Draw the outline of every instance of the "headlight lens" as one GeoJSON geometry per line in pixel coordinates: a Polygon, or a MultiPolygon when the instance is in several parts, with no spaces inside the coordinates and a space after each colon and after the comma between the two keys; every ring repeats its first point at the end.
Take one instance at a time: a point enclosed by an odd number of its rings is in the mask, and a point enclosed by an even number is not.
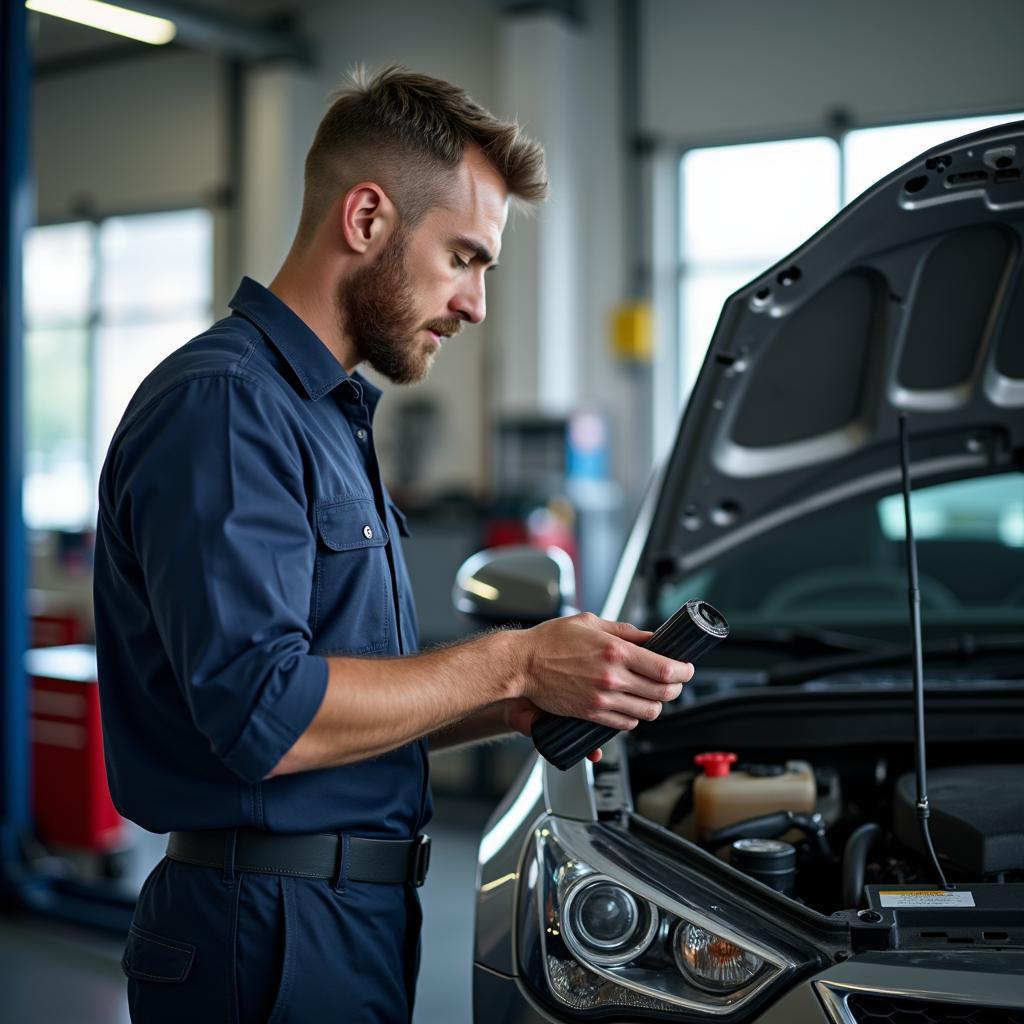
{"type": "Polygon", "coordinates": [[[610,880],[599,878],[586,878],[566,896],[562,916],[565,927],[565,940],[570,947],[594,963],[609,966],[622,965],[642,954],[650,945],[657,931],[659,920],[657,909],[645,901],[639,901],[627,890],[610,880]]]}
{"type": "Polygon", "coordinates": [[[517,949],[519,975],[556,1010],[569,1008],[584,1017],[616,1010],[624,1020],[629,1012],[686,1020],[713,1017],[731,1019],[760,1004],[759,996],[769,987],[792,975],[804,958],[789,945],[768,945],[777,928],[746,912],[718,905],[723,896],[705,894],[699,875],[679,888],[660,889],[642,869],[644,848],[616,850],[615,842],[630,842],[598,826],[548,817],[537,827],[524,870],[518,910],[517,949]],[[740,921],[750,920],[750,932],[740,921]]]}
{"type": "Polygon", "coordinates": [[[676,929],[673,952],[676,963],[682,973],[697,986],[712,992],[727,992],[736,990],[755,978],[764,965],[763,959],[755,954],[716,934],[698,926],[681,922],[676,929]]]}

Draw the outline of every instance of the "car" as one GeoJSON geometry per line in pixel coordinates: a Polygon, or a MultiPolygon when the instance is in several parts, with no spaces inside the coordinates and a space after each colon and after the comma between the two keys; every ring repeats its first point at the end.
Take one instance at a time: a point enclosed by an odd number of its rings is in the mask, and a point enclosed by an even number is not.
{"type": "MultiPolygon", "coordinates": [[[[473,1008],[478,1024],[589,1020],[857,1024],[1024,1022],[1024,323],[1024,121],[959,138],[927,152],[880,181],[800,247],[727,299],[668,459],[652,479],[601,614],[654,629],[688,600],[705,600],[728,620],[731,635],[698,662],[695,678],[658,718],[605,743],[601,762],[580,761],[563,771],[535,755],[488,822],[479,847],[473,1008]],[[915,746],[914,668],[899,442],[901,416],[907,429],[918,560],[927,741],[915,746]],[[926,758],[929,803],[921,804],[915,766],[926,758]],[[933,859],[918,820],[928,806],[933,859]]],[[[573,610],[572,566],[557,552],[495,549],[473,556],[456,579],[456,604],[479,621],[530,624],[573,610]]]]}

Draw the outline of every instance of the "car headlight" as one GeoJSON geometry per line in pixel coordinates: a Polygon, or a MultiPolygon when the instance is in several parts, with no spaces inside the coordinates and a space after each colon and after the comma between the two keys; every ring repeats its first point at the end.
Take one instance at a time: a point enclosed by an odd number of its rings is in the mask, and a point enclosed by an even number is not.
{"type": "Polygon", "coordinates": [[[566,945],[583,958],[605,966],[621,966],[641,956],[649,947],[659,926],[658,910],[645,901],[639,900],[630,892],[609,878],[585,878],[566,895],[562,908],[562,918],[566,945]]]}
{"type": "MultiPolygon", "coordinates": [[[[736,918],[750,912],[742,908],[732,914],[720,903],[700,892],[699,879],[690,893],[655,884],[634,850],[618,849],[608,840],[615,834],[605,827],[547,817],[536,827],[526,861],[517,917],[519,973],[544,1001],[588,1015],[602,1016],[608,1009],[627,1008],[647,1017],[669,1014],[674,1018],[741,1017],[761,1001],[758,997],[815,959],[786,942],[769,942],[777,928],[736,928],[736,918]]],[[[617,838],[627,845],[631,838],[622,830],[617,838]]]]}
{"type": "Polygon", "coordinates": [[[697,986],[712,992],[729,992],[738,989],[756,977],[760,972],[764,962],[761,957],[740,946],[696,925],[680,922],[675,931],[673,949],[675,961],[681,972],[697,986]]]}

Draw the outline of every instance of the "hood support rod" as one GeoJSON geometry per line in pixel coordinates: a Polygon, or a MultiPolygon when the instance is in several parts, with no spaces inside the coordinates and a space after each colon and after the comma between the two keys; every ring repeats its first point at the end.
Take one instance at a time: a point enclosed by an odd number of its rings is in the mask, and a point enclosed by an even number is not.
{"type": "Polygon", "coordinates": [[[916,806],[922,841],[926,852],[930,858],[941,887],[947,891],[951,888],[944,875],[930,836],[929,825],[930,809],[926,789],[926,771],[923,664],[919,579],[915,538],[913,532],[910,497],[911,487],[906,415],[902,412],[899,416],[899,435],[908,576],[908,599],[911,621],[913,660],[913,682],[915,725],[915,768],[917,797],[916,806]]]}

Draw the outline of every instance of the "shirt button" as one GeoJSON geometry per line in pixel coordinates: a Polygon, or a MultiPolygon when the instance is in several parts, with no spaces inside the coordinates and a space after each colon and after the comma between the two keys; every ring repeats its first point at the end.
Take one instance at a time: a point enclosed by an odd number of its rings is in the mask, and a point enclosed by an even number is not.
{"type": "Polygon", "coordinates": [[[373,538],[373,532],[372,528],[368,525],[364,525],[363,530],[363,534],[366,539],[369,540],[373,538]]]}
{"type": "Polygon", "coordinates": [[[358,428],[355,433],[357,438],[361,441],[365,441],[367,437],[367,431],[362,428],[358,428]]]}

